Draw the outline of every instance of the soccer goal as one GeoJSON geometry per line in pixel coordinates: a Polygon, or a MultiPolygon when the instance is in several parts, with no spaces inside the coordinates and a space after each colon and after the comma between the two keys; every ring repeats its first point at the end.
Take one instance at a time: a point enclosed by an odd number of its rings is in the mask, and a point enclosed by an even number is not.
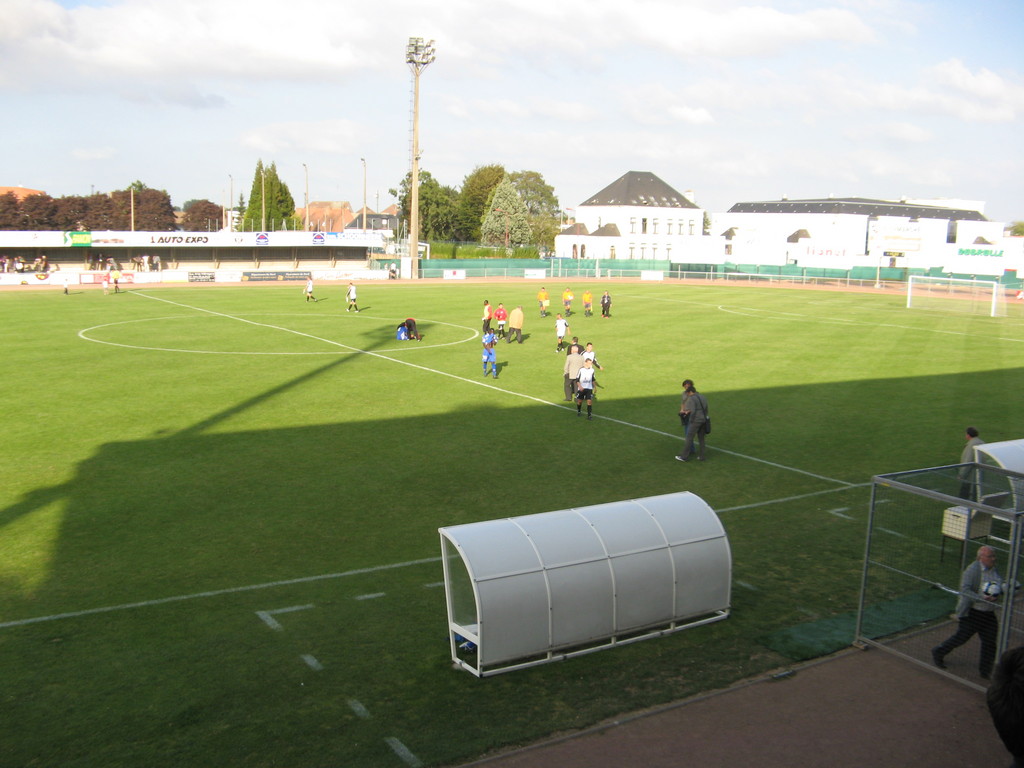
{"type": "Polygon", "coordinates": [[[992,316],[1007,316],[1004,286],[994,281],[934,277],[911,275],[907,285],[907,308],[933,310],[992,316]]]}

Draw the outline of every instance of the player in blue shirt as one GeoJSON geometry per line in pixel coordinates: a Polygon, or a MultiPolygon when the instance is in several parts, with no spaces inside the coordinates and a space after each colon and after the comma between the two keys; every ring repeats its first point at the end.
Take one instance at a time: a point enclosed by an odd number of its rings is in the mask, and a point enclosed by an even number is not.
{"type": "Polygon", "coordinates": [[[488,330],[482,336],[483,352],[482,356],[484,376],[488,376],[488,363],[490,363],[491,369],[491,373],[495,379],[499,377],[496,364],[496,353],[495,346],[497,338],[493,331],[488,330]]]}

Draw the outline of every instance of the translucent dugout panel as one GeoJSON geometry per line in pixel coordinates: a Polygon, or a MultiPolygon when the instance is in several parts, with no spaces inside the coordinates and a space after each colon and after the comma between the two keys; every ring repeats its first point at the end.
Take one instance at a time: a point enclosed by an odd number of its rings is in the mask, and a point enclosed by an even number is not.
{"type": "Polygon", "coordinates": [[[668,633],[728,617],[731,592],[731,553],[725,531],[713,510],[695,494],[685,492],[444,528],[440,528],[452,661],[479,676],[516,669],[668,633]]]}

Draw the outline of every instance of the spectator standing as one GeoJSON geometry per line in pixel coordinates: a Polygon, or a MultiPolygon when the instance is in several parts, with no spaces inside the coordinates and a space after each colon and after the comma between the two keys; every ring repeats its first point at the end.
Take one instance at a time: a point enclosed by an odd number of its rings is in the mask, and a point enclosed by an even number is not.
{"type": "MultiPolygon", "coordinates": [[[[985,443],[979,436],[979,432],[974,426],[968,426],[965,432],[966,444],[961,454],[960,461],[962,465],[972,464],[976,461],[975,448],[985,443]]],[[[974,488],[975,471],[972,467],[962,466],[958,472],[958,477],[961,482],[959,497],[963,499],[971,499],[974,495],[974,488]]]]}
{"type": "Polygon", "coordinates": [[[519,344],[523,344],[522,335],[522,331],[524,323],[524,314],[521,304],[509,313],[509,331],[507,343],[512,343],[513,337],[517,338],[519,344]]]}
{"type": "Polygon", "coordinates": [[[694,439],[698,440],[699,446],[698,461],[705,461],[705,437],[709,419],[707,399],[697,391],[692,381],[688,379],[683,382],[684,393],[680,409],[680,415],[686,427],[685,442],[682,454],[675,456],[678,461],[687,462],[694,449],[694,439]]]}
{"type": "Polygon", "coordinates": [[[979,661],[979,674],[984,679],[989,679],[995,659],[998,625],[995,611],[1002,584],[1002,579],[996,568],[996,551],[990,546],[985,545],[978,548],[976,560],[966,568],[962,575],[956,612],[958,623],[957,631],[941,644],[932,649],[933,664],[942,670],[946,668],[944,660],[948,653],[967,642],[975,634],[979,635],[981,646],[979,661]]]}
{"type": "Polygon", "coordinates": [[[563,368],[563,378],[564,398],[566,402],[571,402],[573,398],[576,388],[575,387],[579,372],[583,366],[584,360],[582,356],[579,352],[571,352],[566,358],[563,368]]]}
{"type": "Polygon", "coordinates": [[[995,668],[992,683],[986,694],[986,701],[994,725],[1004,745],[1015,759],[1009,768],[1024,768],[1024,645],[1004,652],[995,668]]]}
{"type": "Polygon", "coordinates": [[[600,300],[601,312],[602,318],[610,317],[610,311],[612,300],[608,291],[605,290],[600,300]]]}

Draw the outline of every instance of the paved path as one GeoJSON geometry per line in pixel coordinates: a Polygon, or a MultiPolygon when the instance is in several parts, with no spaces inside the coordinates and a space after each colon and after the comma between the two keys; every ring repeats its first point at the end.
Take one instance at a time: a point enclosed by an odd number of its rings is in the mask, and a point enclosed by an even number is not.
{"type": "Polygon", "coordinates": [[[982,692],[940,674],[880,650],[850,650],[801,668],[783,679],[761,678],[721,691],[615,721],[587,731],[485,758],[464,765],[497,768],[656,768],[735,766],[756,766],[760,768],[850,768],[936,766],[991,768],[1010,764],[1010,758],[991,724],[982,692]]]}

